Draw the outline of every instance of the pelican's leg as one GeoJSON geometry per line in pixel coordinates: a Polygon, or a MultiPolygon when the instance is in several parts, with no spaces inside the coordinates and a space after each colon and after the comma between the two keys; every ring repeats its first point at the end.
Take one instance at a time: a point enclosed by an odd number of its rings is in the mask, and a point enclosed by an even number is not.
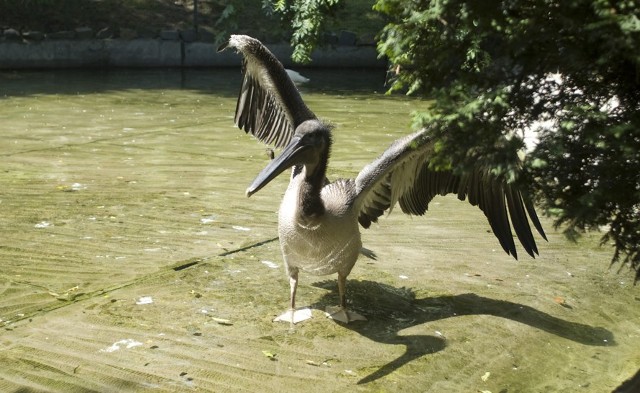
{"type": "Polygon", "coordinates": [[[363,316],[353,311],[348,311],[346,304],[346,277],[348,276],[338,273],[338,287],[340,302],[338,307],[327,307],[326,312],[327,316],[333,319],[344,323],[348,323],[352,321],[361,320],[366,321],[367,319],[363,316]]]}
{"type": "Polygon", "coordinates": [[[290,283],[290,308],[291,310],[295,310],[295,299],[297,290],[298,282],[298,270],[296,270],[294,274],[291,274],[289,279],[290,283]]]}
{"type": "Polygon", "coordinates": [[[299,310],[295,310],[295,299],[297,290],[298,280],[298,269],[288,269],[290,285],[290,309],[285,312],[274,319],[273,321],[276,322],[280,321],[285,322],[289,322],[293,324],[306,320],[311,318],[311,314],[310,309],[306,308],[299,310]]]}

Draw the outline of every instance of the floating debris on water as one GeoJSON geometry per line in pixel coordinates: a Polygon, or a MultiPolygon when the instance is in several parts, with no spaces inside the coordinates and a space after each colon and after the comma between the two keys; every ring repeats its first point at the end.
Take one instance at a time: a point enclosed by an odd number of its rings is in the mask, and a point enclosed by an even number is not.
{"type": "Polygon", "coordinates": [[[82,190],[87,189],[87,186],[80,183],[74,183],[69,186],[70,185],[60,185],[56,187],[59,190],[65,192],[73,192],[82,190]]]}
{"type": "Polygon", "coordinates": [[[137,305],[153,304],[153,300],[151,296],[141,296],[136,302],[137,305]]]}
{"type": "Polygon", "coordinates": [[[45,228],[46,228],[54,226],[53,224],[47,221],[42,221],[38,223],[33,227],[40,229],[45,228]]]}
{"type": "Polygon", "coordinates": [[[309,365],[317,367],[323,366],[326,367],[330,367],[331,365],[326,360],[321,363],[311,360],[308,359],[304,362],[308,365],[309,365]]]}
{"type": "Polygon", "coordinates": [[[278,268],[278,265],[272,261],[264,260],[260,262],[270,268],[278,268]]]}
{"type": "Polygon", "coordinates": [[[220,325],[231,326],[233,325],[233,322],[227,319],[212,317],[212,320],[220,325]]]}
{"type": "Polygon", "coordinates": [[[211,216],[202,217],[200,220],[201,223],[203,224],[207,224],[211,223],[215,221],[215,216],[213,215],[209,215],[211,216]]]}
{"type": "Polygon", "coordinates": [[[491,373],[487,371],[486,373],[485,371],[485,374],[481,376],[482,381],[485,382],[488,380],[491,374],[491,373]]]}
{"type": "Polygon", "coordinates": [[[246,227],[239,226],[235,225],[233,225],[232,228],[239,231],[250,231],[250,228],[246,227]]]}
{"type": "Polygon", "coordinates": [[[128,349],[143,345],[143,343],[137,341],[132,339],[124,339],[116,342],[110,346],[106,348],[102,349],[100,349],[100,352],[104,352],[109,353],[114,352],[119,350],[123,348],[128,349]]]}

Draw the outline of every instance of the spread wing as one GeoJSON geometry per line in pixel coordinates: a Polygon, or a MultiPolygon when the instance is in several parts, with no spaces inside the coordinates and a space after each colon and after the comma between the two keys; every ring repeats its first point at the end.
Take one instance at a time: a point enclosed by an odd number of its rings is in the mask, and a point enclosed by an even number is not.
{"type": "Polygon", "coordinates": [[[219,47],[219,51],[229,48],[234,48],[243,55],[243,80],[236,107],[235,120],[237,126],[265,143],[280,147],[286,146],[293,135],[297,126],[306,120],[317,118],[306,106],[294,84],[277,58],[258,40],[244,35],[231,35],[230,40],[219,47]]]}
{"type": "Polygon", "coordinates": [[[489,169],[480,165],[470,173],[459,176],[450,171],[435,171],[429,168],[429,160],[433,150],[433,142],[429,137],[425,129],[395,141],[381,156],[363,169],[355,179],[357,196],[353,204],[359,212],[359,223],[366,228],[387,210],[391,210],[397,202],[403,212],[412,215],[423,215],[428,207],[428,203],[437,195],[456,194],[458,198],[480,208],[485,215],[495,235],[506,252],[517,259],[517,254],[511,227],[515,230],[516,235],[529,255],[539,254],[529,223],[530,219],[540,235],[547,240],[532,203],[513,185],[491,174],[489,169]]]}

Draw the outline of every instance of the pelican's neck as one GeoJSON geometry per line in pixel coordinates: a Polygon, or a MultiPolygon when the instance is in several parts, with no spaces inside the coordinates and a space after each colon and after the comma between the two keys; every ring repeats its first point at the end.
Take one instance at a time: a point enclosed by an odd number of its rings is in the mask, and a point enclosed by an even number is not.
{"type": "Polygon", "coordinates": [[[320,160],[315,165],[309,164],[305,164],[303,168],[295,168],[294,171],[300,171],[301,181],[298,192],[299,204],[303,215],[307,217],[317,217],[323,215],[325,211],[324,204],[321,197],[321,192],[325,182],[328,159],[328,149],[320,154],[320,160]]]}

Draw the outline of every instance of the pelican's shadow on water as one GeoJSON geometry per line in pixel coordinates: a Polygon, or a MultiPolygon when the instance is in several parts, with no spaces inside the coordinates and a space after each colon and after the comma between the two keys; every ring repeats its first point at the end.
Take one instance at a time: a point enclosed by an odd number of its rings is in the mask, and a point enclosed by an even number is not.
{"type": "MultiPolygon", "coordinates": [[[[386,364],[376,371],[360,380],[359,384],[367,383],[385,376],[417,358],[443,350],[447,346],[444,336],[418,335],[398,335],[401,330],[425,323],[452,317],[467,315],[491,315],[522,323],[581,344],[595,346],[610,346],[615,345],[613,334],[607,329],[564,320],[522,304],[479,296],[471,293],[467,294],[432,297],[418,299],[409,288],[398,288],[372,281],[349,280],[348,285],[348,296],[352,301],[352,307],[367,317],[367,322],[355,322],[344,326],[376,342],[395,345],[401,344],[405,346],[405,353],[398,358],[386,364]],[[370,305],[367,309],[363,309],[363,305],[370,305]]],[[[314,283],[313,286],[332,290],[311,307],[320,309],[337,304],[337,298],[335,293],[336,285],[335,279],[314,283]]]]}

